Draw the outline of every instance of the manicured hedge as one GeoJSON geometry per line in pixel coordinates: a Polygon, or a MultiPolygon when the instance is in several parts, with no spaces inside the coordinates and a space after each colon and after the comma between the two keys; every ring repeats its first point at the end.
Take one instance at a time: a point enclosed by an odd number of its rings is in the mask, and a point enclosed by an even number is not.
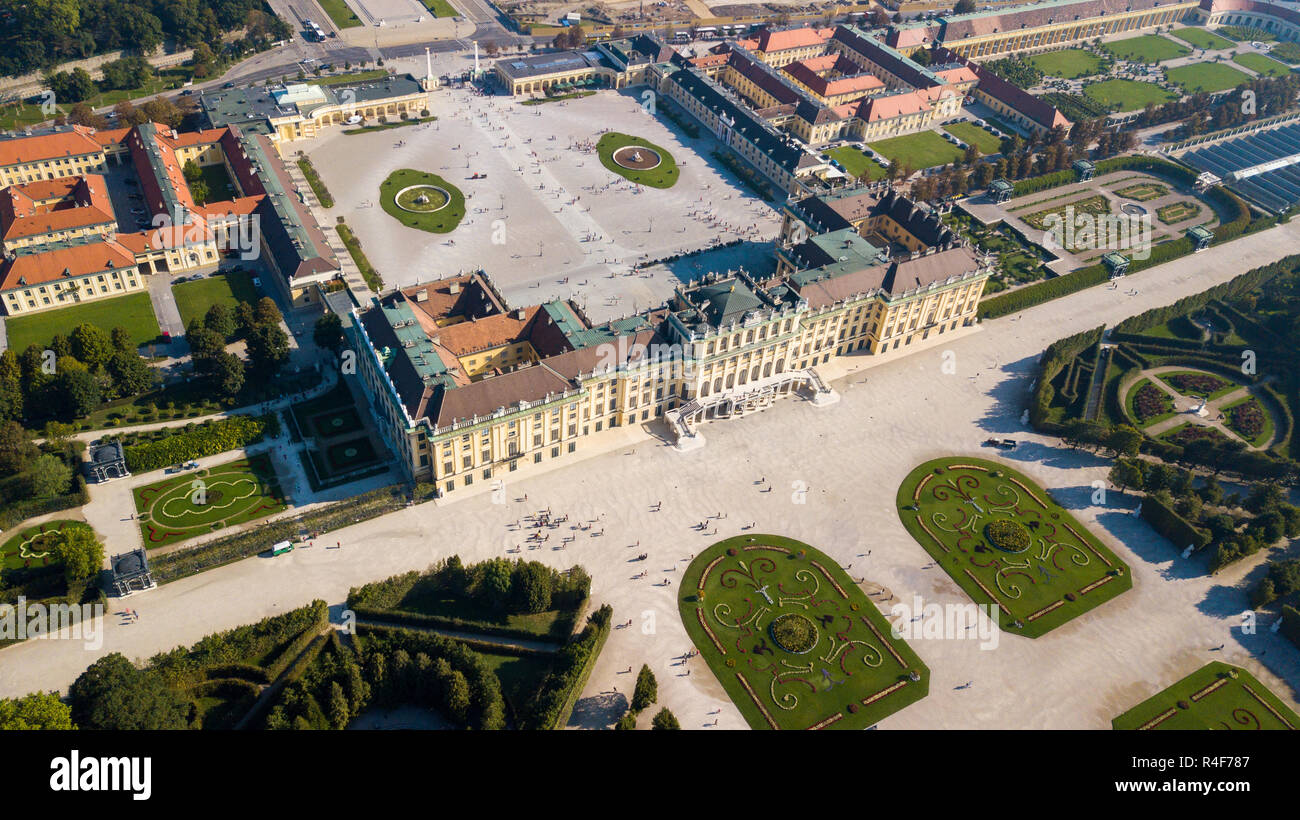
{"type": "Polygon", "coordinates": [[[554,667],[543,683],[524,722],[523,728],[550,730],[564,729],[568,721],[612,628],[612,608],[606,603],[589,617],[588,624],[577,639],[560,650],[554,667]]]}
{"type": "Polygon", "coordinates": [[[133,473],[145,473],[191,460],[249,446],[262,440],[266,436],[279,434],[279,424],[277,416],[273,413],[262,416],[236,416],[178,428],[155,440],[124,447],[127,468],[133,473]]]}
{"type": "Polygon", "coordinates": [[[1282,610],[1282,625],[1279,630],[1300,649],[1300,611],[1290,605],[1283,605],[1282,610]]]}
{"type": "Polygon", "coordinates": [[[1209,544],[1212,539],[1210,534],[1196,527],[1156,498],[1149,495],[1141,501],[1141,516],[1158,532],[1173,543],[1177,549],[1184,550],[1189,544],[1198,550],[1209,544]]]}

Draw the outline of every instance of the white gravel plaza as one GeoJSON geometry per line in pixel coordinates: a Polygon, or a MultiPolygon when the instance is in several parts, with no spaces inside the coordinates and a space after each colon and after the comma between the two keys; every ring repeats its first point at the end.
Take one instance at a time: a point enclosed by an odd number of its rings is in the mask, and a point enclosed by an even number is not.
{"type": "MultiPolygon", "coordinates": [[[[747,190],[709,155],[716,145],[708,136],[693,140],[642,108],[640,87],[625,92],[603,91],[582,99],[528,106],[506,96],[482,96],[461,88],[435,91],[434,123],[350,136],[333,129],[315,141],[295,143],[290,150],[306,150],[337,201],[329,216],[344,216],[388,287],[400,287],[479,268],[486,270],[510,303],[521,307],[555,298],[573,298],[596,322],[657,306],[667,299],[679,280],[663,268],[633,273],[631,265],[736,239],[767,243],[779,232],[779,212],[747,190]],[[465,220],[450,234],[433,234],[406,227],[381,210],[378,185],[393,171],[403,167],[435,173],[461,189],[467,197],[465,220]],[[603,167],[593,146],[605,129],[642,137],[670,152],[681,170],[679,181],[669,190],[636,185],[603,167]],[[468,179],[475,173],[487,174],[486,179],[468,179]]],[[[756,255],[766,262],[770,246],[756,255]]]]}
{"type": "Polygon", "coordinates": [[[707,447],[681,455],[638,428],[621,428],[584,439],[581,458],[520,471],[495,505],[490,484],[331,533],[321,539],[342,549],[300,549],[275,559],[256,557],[181,580],[110,605],[136,609],[142,617],[132,625],[107,617],[103,646],[94,652],[71,640],[35,640],[0,651],[0,697],[66,687],[96,657],[115,650],[137,659],[322,598],[338,613],[349,587],[419,568],[457,551],[467,562],[505,555],[525,538],[508,525],[540,509],[600,523],[564,550],[524,548],[520,556],[558,567],[583,564],[593,575],[593,601],[613,604],[615,624],[633,620],[633,627],[614,630],[586,688],[571,725],[600,728],[618,717],[634,684],[634,670],[647,662],[659,678],[659,699],[689,728],[746,726],[700,658],[676,665],[691,645],[676,608],[677,583],[691,555],[719,539],[747,532],[783,534],[806,541],[838,560],[870,593],[882,585],[904,602],[966,603],[968,599],[903,528],[894,507],[897,485],[915,465],[929,458],[962,453],[1009,458],[1110,545],[1134,572],[1134,589],[1036,640],[1002,634],[998,649],[982,652],[976,640],[912,640],[912,645],[932,671],[930,697],[882,721],[881,728],[1108,728],[1111,718],[1214,659],[1245,666],[1294,708],[1300,680],[1300,655],[1262,618],[1256,635],[1241,631],[1241,613],[1248,608],[1245,579],[1259,565],[1262,555],[1210,577],[1130,513],[1135,500],[1110,491],[1105,505],[1093,505],[1091,483],[1106,476],[1110,461],[1027,431],[1020,421],[1039,355],[1047,344],[1067,334],[1175,301],[1280,257],[1300,239],[1300,224],[1293,222],[1134,276],[1135,296],[1099,287],[947,337],[905,358],[861,358],[823,371],[844,399],[823,409],[792,398],[756,415],[706,425],[707,447]],[[1018,438],[1022,446],[1008,455],[978,445],[991,436],[1018,438]],[[716,535],[702,535],[693,526],[717,512],[716,535]],[[955,354],[956,374],[942,374],[943,351],[955,354]],[[796,503],[797,481],[806,484],[806,503],[796,503]],[[645,563],[628,563],[640,551],[650,554],[645,563]],[[760,493],[760,476],[775,487],[760,493]]]}

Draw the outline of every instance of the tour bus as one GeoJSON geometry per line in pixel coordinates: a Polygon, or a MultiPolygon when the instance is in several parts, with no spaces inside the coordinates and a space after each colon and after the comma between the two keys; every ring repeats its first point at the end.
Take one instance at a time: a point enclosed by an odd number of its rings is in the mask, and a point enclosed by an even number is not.
{"type": "Polygon", "coordinates": [[[294,547],[291,541],[283,541],[275,544],[271,549],[271,554],[273,557],[292,551],[294,547]]]}

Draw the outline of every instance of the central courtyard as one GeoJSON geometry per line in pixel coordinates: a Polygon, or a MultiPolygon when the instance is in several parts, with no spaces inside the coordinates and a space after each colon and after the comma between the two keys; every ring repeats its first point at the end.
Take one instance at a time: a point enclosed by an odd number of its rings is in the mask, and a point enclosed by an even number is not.
{"type": "MultiPolygon", "coordinates": [[[[391,131],[345,136],[335,131],[302,146],[337,200],[328,217],[344,216],[387,287],[401,287],[483,268],[512,305],[523,306],[557,298],[572,298],[597,322],[662,304],[681,280],[666,268],[633,271],[634,266],[743,239],[761,247],[777,235],[780,219],[773,205],[758,198],[710,155],[719,145],[705,132],[694,140],[664,118],[647,112],[635,92],[606,92],[563,102],[528,107],[504,97],[482,97],[450,88],[434,96],[434,122],[391,131]],[[390,197],[380,195],[380,185],[402,169],[419,169],[464,192],[464,218],[450,232],[433,234],[404,227],[390,197]],[[630,143],[650,148],[658,161],[645,152],[635,163],[625,150],[619,167],[608,154],[630,143]],[[609,152],[596,149],[606,136],[609,152]]],[[[391,195],[422,180],[410,180],[385,192],[391,195]]],[[[417,218],[442,217],[450,207],[417,218]]]]}

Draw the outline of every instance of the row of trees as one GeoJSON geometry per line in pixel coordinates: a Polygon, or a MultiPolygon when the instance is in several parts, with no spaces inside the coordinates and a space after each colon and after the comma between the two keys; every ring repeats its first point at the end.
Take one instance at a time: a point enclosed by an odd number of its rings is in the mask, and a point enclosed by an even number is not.
{"type": "Polygon", "coordinates": [[[515,614],[538,613],[559,607],[576,605],[589,595],[590,577],[583,568],[575,566],[566,574],[538,562],[497,558],[471,565],[464,565],[459,557],[454,555],[435,567],[427,582],[448,594],[477,601],[495,611],[515,614]]]}

